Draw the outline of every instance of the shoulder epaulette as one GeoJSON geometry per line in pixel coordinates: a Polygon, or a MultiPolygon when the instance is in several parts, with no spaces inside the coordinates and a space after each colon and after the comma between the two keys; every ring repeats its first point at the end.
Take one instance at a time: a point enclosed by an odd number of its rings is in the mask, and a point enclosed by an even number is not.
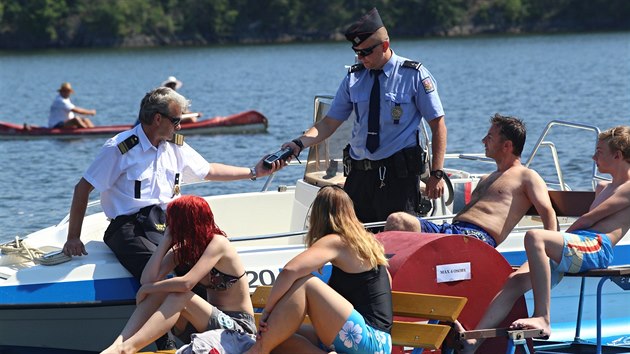
{"type": "Polygon", "coordinates": [[[184,136],[181,134],[174,134],[172,138],[169,140],[168,141],[175,144],[179,146],[182,146],[184,142],[184,136]]]}
{"type": "Polygon", "coordinates": [[[365,69],[365,67],[362,63],[358,63],[351,66],[348,71],[348,74],[354,73],[365,69]]]}
{"type": "Polygon", "coordinates": [[[139,143],[139,138],[135,135],[131,135],[126,139],[122,142],[117,145],[122,155],[123,154],[124,154],[130,150],[139,143]]]}
{"type": "Polygon", "coordinates": [[[415,69],[419,71],[422,65],[422,63],[415,61],[406,60],[402,65],[402,67],[405,67],[415,69]]]}

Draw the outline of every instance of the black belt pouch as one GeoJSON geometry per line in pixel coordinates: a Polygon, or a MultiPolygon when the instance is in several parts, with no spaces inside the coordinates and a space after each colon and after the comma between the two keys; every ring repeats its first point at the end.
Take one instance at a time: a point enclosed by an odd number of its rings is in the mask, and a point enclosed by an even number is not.
{"type": "Polygon", "coordinates": [[[426,168],[426,164],[425,162],[426,158],[426,154],[423,148],[419,146],[416,146],[408,148],[402,150],[404,157],[406,161],[407,167],[408,172],[412,175],[420,175],[424,173],[426,168]]]}
{"type": "Polygon", "coordinates": [[[152,243],[157,244],[160,242],[164,233],[166,225],[166,217],[165,213],[159,205],[153,205],[141,209],[136,215],[136,223],[141,226],[144,231],[146,236],[152,243]]]}
{"type": "Polygon", "coordinates": [[[135,214],[129,215],[122,215],[115,218],[110,224],[105,232],[105,238],[107,238],[128,222],[134,222],[135,225],[140,227],[145,233],[145,237],[155,244],[159,244],[165,229],[166,215],[160,206],[156,205],[152,205],[143,208],[135,214]]]}

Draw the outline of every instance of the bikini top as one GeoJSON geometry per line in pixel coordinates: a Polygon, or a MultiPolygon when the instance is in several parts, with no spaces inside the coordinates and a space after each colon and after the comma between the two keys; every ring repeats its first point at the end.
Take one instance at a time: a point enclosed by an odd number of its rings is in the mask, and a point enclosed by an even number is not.
{"type": "Polygon", "coordinates": [[[240,276],[237,277],[232,275],[226,274],[222,272],[215,268],[210,271],[209,279],[210,283],[204,286],[208,289],[218,291],[224,291],[230,288],[242,277],[247,273],[244,273],[240,276]]]}

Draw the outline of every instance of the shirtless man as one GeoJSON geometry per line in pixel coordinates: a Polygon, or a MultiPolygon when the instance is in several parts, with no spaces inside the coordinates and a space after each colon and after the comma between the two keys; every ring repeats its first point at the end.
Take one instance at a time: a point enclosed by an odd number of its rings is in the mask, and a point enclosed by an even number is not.
{"type": "MultiPolygon", "coordinates": [[[[477,327],[488,328],[496,327],[505,317],[513,305],[515,300],[529,290],[533,288],[534,302],[533,317],[515,320],[509,328],[516,329],[542,329],[545,335],[550,335],[550,290],[563,273],[578,273],[593,269],[606,268],[613,259],[612,249],[630,229],[630,126],[618,126],[600,134],[593,159],[601,173],[609,173],[612,177],[612,182],[602,182],[596,187],[594,200],[587,213],[579,218],[564,232],[541,230],[531,230],[526,233],[524,242],[528,260],[505,285],[494,299],[477,327]]],[[[469,340],[464,343],[464,353],[473,353],[482,342],[475,340],[469,340]]],[[[457,323],[458,331],[464,331],[463,327],[457,323]]]]}
{"type": "Polygon", "coordinates": [[[520,156],[525,142],[526,134],[525,126],[520,119],[495,114],[490,120],[491,126],[486,136],[482,139],[486,156],[494,159],[497,165],[497,170],[481,179],[471,196],[471,200],[453,219],[453,224],[445,223],[438,225],[402,212],[391,214],[386,221],[385,230],[406,230],[410,231],[455,234],[462,234],[475,237],[495,247],[504,241],[513,228],[533,205],[541,217],[545,230],[557,230],[556,216],[549,198],[545,182],[535,171],[521,165],[520,156]]]}

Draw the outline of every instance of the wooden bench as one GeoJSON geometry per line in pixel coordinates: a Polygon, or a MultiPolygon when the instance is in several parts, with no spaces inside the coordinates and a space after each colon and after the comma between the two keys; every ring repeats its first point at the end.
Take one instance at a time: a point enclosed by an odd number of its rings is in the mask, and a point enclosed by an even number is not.
{"type": "MultiPolygon", "coordinates": [[[[408,322],[395,320],[392,327],[392,345],[426,349],[439,349],[449,332],[451,327],[437,322],[452,323],[457,319],[467,301],[465,297],[448,296],[392,291],[394,315],[413,319],[424,322],[429,321],[429,323],[408,322]]],[[[252,296],[252,302],[255,309],[263,309],[271,290],[271,286],[258,286],[252,296]]],[[[145,354],[156,353],[167,354],[174,354],[175,350],[142,353],[145,354]]],[[[258,323],[261,314],[256,312],[255,317],[258,323]]],[[[305,323],[310,322],[306,317],[305,323]]],[[[414,351],[414,353],[421,353],[421,351],[414,351]]]]}
{"type": "MultiPolygon", "coordinates": [[[[429,320],[429,323],[410,322],[395,320],[391,332],[393,345],[427,349],[439,349],[450,330],[450,325],[438,324],[438,321],[452,323],[457,319],[467,301],[465,297],[448,296],[392,291],[394,315],[424,321],[429,320]]],[[[253,308],[263,309],[271,290],[271,286],[258,286],[252,296],[253,308]]],[[[260,314],[256,314],[256,320],[259,320],[260,314]]]]}

